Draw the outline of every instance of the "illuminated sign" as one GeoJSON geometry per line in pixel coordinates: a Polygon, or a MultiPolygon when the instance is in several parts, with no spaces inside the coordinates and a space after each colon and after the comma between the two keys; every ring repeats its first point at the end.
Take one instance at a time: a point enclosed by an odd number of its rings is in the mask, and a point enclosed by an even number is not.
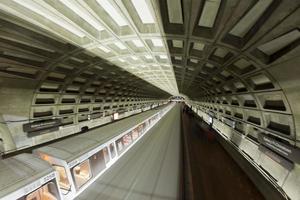
{"type": "Polygon", "coordinates": [[[272,138],[263,134],[259,134],[258,137],[259,142],[263,145],[289,160],[298,163],[300,163],[300,151],[299,149],[292,146],[290,146],[274,139],[275,138],[272,138]]]}
{"type": "Polygon", "coordinates": [[[36,121],[31,123],[23,124],[23,131],[28,133],[28,136],[31,137],[38,135],[44,134],[47,133],[58,130],[59,126],[62,124],[61,119],[50,119],[48,120],[36,121]]]}
{"type": "Polygon", "coordinates": [[[119,113],[114,113],[113,115],[113,119],[116,120],[119,118],[119,113]]]}

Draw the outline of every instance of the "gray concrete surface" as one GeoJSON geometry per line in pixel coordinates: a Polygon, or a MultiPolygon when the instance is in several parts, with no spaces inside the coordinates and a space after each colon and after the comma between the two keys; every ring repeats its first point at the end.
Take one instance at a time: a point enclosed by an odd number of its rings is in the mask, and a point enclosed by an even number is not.
{"type": "Polygon", "coordinates": [[[179,167],[180,157],[180,111],[179,106],[176,106],[157,124],[134,146],[121,158],[102,176],[97,180],[86,190],[75,199],[80,200],[94,200],[98,199],[115,200],[127,199],[128,200],[173,200],[177,199],[179,191],[179,185],[180,171],[179,167]]]}

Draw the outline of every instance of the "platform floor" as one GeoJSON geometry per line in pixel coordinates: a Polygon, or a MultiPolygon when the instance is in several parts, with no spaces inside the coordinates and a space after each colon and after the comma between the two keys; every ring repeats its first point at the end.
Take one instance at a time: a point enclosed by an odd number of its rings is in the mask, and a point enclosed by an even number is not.
{"type": "Polygon", "coordinates": [[[180,153],[181,149],[180,142],[180,106],[177,105],[169,112],[138,142],[105,173],[98,179],[86,190],[75,199],[80,200],[104,200],[151,200],[174,200],[178,199],[180,183],[180,153]]]}
{"type": "Polygon", "coordinates": [[[203,130],[209,128],[204,122],[201,127],[194,119],[184,112],[182,115],[183,131],[187,139],[187,143],[189,144],[189,153],[192,178],[193,191],[195,200],[263,200],[264,198],[245,173],[222,147],[214,137],[214,135],[205,134],[203,130]]]}

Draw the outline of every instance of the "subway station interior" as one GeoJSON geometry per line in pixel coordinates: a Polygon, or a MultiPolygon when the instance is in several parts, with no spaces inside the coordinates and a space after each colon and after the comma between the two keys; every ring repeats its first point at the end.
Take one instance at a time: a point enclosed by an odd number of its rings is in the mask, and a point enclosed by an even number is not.
{"type": "Polygon", "coordinates": [[[0,200],[210,200],[300,200],[300,0],[0,0],[0,200]]]}

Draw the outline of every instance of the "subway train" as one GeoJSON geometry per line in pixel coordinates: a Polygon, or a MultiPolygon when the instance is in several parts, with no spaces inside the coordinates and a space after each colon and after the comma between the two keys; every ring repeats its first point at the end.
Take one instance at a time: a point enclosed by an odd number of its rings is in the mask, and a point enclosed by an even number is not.
{"type": "MultiPolygon", "coordinates": [[[[107,170],[155,125],[176,103],[171,103],[154,109],[146,108],[142,111],[151,110],[116,122],[63,140],[35,149],[32,154],[25,153],[14,156],[0,161],[0,177],[2,185],[0,185],[0,200],[65,200],[73,199],[82,192],[107,170]]],[[[114,114],[115,120],[123,116],[114,114]]]]}

